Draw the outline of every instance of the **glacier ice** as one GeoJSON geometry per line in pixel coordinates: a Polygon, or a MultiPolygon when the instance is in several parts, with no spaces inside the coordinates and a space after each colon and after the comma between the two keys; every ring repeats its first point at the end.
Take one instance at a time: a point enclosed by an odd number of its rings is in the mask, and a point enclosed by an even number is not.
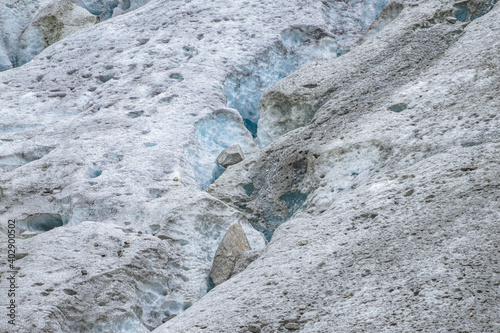
{"type": "Polygon", "coordinates": [[[389,0],[369,0],[361,1],[357,0],[341,1],[328,0],[323,2],[324,5],[323,10],[329,31],[337,37],[338,47],[338,54],[340,54],[348,51],[350,47],[354,44],[355,40],[346,38],[346,32],[364,30],[372,24],[389,2],[389,0]]]}
{"type": "Polygon", "coordinates": [[[458,21],[463,22],[472,21],[484,15],[489,12],[494,5],[499,1],[497,0],[488,0],[490,1],[479,2],[469,1],[465,1],[457,2],[454,6],[453,15],[458,21]]]}
{"type": "Polygon", "coordinates": [[[64,223],[62,217],[58,214],[53,214],[43,213],[41,214],[35,214],[30,216],[25,219],[19,221],[17,224],[18,227],[28,230],[40,232],[44,232],[62,226],[64,223]]]}
{"type": "Polygon", "coordinates": [[[311,62],[324,59],[334,59],[337,55],[337,45],[333,36],[315,27],[305,26],[286,29],[281,33],[280,40],[267,50],[247,64],[240,66],[236,72],[226,78],[224,88],[227,98],[228,107],[238,110],[242,117],[246,128],[252,133],[253,137],[257,137],[257,124],[259,117],[259,102],[265,89],[298,69],[311,62]]]}
{"type": "Polygon", "coordinates": [[[171,278],[169,281],[150,281],[146,283],[142,282],[138,282],[137,289],[137,293],[141,306],[140,317],[143,324],[149,329],[153,329],[161,325],[164,320],[167,320],[187,309],[192,304],[182,299],[184,297],[178,293],[175,293],[175,286],[171,278]]]}
{"type": "Polygon", "coordinates": [[[96,17],[70,0],[41,0],[29,1],[24,0],[9,4],[3,1],[0,5],[0,31],[3,37],[0,43],[0,71],[20,66],[26,63],[48,46],[68,36],[97,23],[96,17]]]}
{"type": "Polygon", "coordinates": [[[195,177],[199,185],[202,190],[206,189],[225,169],[216,163],[216,159],[220,152],[226,148],[236,144],[240,145],[245,155],[255,152],[257,149],[250,135],[243,128],[241,121],[234,110],[228,109],[223,109],[197,122],[196,127],[195,144],[188,146],[186,150],[188,159],[193,166],[195,177]]]}
{"type": "MultiPolygon", "coordinates": [[[[337,57],[337,37],[326,31],[321,1],[314,1],[312,6],[302,6],[302,1],[273,1],[252,3],[254,7],[233,1],[152,1],[126,15],[118,15],[52,44],[24,66],[0,73],[0,158],[0,185],[3,193],[0,210],[6,219],[39,214],[58,214],[63,224],[27,240],[31,252],[44,251],[53,236],[61,237],[54,249],[64,245],[68,249],[61,252],[79,265],[85,263],[88,275],[83,276],[78,269],[66,272],[61,265],[50,277],[59,283],[70,277],[77,295],[100,288],[121,295],[113,306],[104,302],[95,310],[91,302],[77,303],[80,312],[95,315],[107,312],[114,312],[94,327],[98,331],[140,331],[141,320],[151,327],[200,299],[210,287],[207,278],[215,250],[228,226],[238,221],[242,224],[253,249],[261,249],[267,244],[261,233],[250,226],[249,215],[203,191],[220,174],[215,158],[226,147],[239,143],[250,163],[257,147],[242,118],[257,121],[258,96],[270,84],[311,61],[337,57]],[[109,236],[105,246],[93,247],[94,241],[86,228],[94,228],[109,236]],[[67,237],[83,237],[80,252],[72,253],[67,237]],[[145,248],[134,248],[134,259],[122,246],[125,237],[145,248]],[[141,271],[158,274],[150,279],[143,279],[126,264],[138,265],[141,271]],[[228,102],[252,105],[247,111],[228,107],[228,102]],[[33,157],[28,154],[32,147],[51,147],[33,157]],[[158,289],[158,283],[166,283],[159,276],[166,276],[168,289],[158,289]],[[86,261],[83,252],[95,255],[96,261],[86,261]],[[146,254],[154,258],[140,261],[146,254]],[[118,242],[112,234],[120,234],[118,242]]],[[[305,191],[293,191],[280,202],[290,212],[301,213],[305,191]]],[[[39,289],[37,293],[22,299],[26,309],[36,308],[40,303],[39,289]]],[[[53,326],[45,332],[64,332],[66,320],[54,314],[53,326]]],[[[241,196],[254,196],[260,189],[260,185],[247,180],[241,196]]],[[[48,298],[51,304],[64,305],[72,295],[55,295],[48,298]]],[[[26,265],[26,283],[36,282],[35,266],[26,265]]],[[[41,266],[53,264],[51,257],[37,256],[41,266]]],[[[25,38],[39,37],[40,30],[30,29],[25,38]]],[[[17,37],[34,20],[26,17],[17,37]]],[[[82,317],[79,324],[88,325],[96,317],[82,317]]],[[[57,217],[48,226],[59,225],[57,217]]]]}
{"type": "MultiPolygon", "coordinates": [[[[327,30],[320,29],[316,26],[305,26],[289,28],[281,32],[279,41],[250,61],[239,66],[236,71],[226,78],[224,88],[227,98],[227,105],[239,111],[243,119],[245,126],[252,134],[254,138],[258,136],[259,102],[264,92],[268,87],[306,65],[315,61],[334,59],[356,41],[357,35],[360,31],[366,29],[378,16],[387,4],[389,0],[372,0],[368,1],[322,1],[322,13],[326,24],[327,30]]],[[[268,143],[265,137],[263,145],[268,143]]]]}
{"type": "Polygon", "coordinates": [[[0,6],[0,31],[3,37],[0,42],[0,71],[20,66],[28,62],[52,44],[68,36],[97,23],[138,8],[146,4],[150,0],[21,0],[14,3],[2,2],[0,6]]]}

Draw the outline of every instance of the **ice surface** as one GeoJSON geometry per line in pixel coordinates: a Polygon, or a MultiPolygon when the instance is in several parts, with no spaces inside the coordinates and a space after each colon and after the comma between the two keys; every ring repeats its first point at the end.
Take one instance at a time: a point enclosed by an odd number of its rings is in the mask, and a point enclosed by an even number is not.
{"type": "Polygon", "coordinates": [[[99,17],[101,21],[106,20],[112,17],[138,8],[149,2],[149,0],[76,0],[76,3],[83,8],[87,9],[91,13],[99,17]]]}
{"type": "MultiPolygon", "coordinates": [[[[82,231],[81,224],[93,221],[103,227],[114,224],[141,238],[147,235],[154,244],[169,244],[168,273],[164,274],[165,262],[141,260],[141,269],[168,276],[167,290],[157,288],[162,279],[152,278],[146,281],[128,270],[116,280],[115,288],[137,304],[137,308],[125,309],[128,315],[137,313],[136,317],[114,315],[99,325],[101,331],[133,331],[138,317],[152,327],[166,316],[175,314],[205,295],[209,286],[207,278],[215,251],[227,228],[236,221],[242,224],[252,248],[264,248],[266,239],[251,227],[245,214],[203,192],[218,174],[216,157],[226,147],[239,143],[248,159],[257,149],[251,134],[244,126],[243,118],[257,120],[258,95],[265,87],[310,61],[337,56],[335,37],[324,31],[325,23],[320,0],[304,7],[302,1],[272,1],[247,4],[237,1],[153,1],[131,13],[114,17],[52,44],[24,66],[0,73],[0,141],[0,157],[12,158],[3,160],[0,182],[3,193],[0,210],[4,212],[5,220],[42,213],[58,214],[65,225],[34,236],[34,242],[45,235],[63,235],[66,230],[82,231]],[[251,105],[243,117],[233,108],[226,107],[232,93],[234,103],[251,105]],[[36,159],[26,158],[32,147],[51,147],[50,153],[36,155],[36,159]]],[[[110,241],[110,252],[96,254],[110,260],[108,269],[113,271],[127,256],[127,250],[118,255],[124,240],[110,241]]],[[[72,286],[78,293],[83,286],[93,288],[101,280],[106,287],[107,276],[92,270],[101,267],[99,262],[84,262],[90,275],[97,278],[72,286]]],[[[117,307],[81,303],[83,313],[112,312],[117,307]]],[[[67,299],[54,297],[50,303],[61,307],[67,299]]],[[[292,197],[288,202],[291,211],[301,207],[292,197]]],[[[24,298],[23,307],[38,301],[38,297],[24,298]]],[[[62,279],[67,272],[62,268],[54,276],[62,279]]],[[[248,186],[242,195],[251,195],[255,190],[248,186]]],[[[23,31],[33,18],[25,18],[26,25],[15,31],[23,31]]],[[[58,318],[54,322],[66,322],[58,318]]]]}
{"type": "Polygon", "coordinates": [[[323,12],[326,18],[328,28],[336,37],[337,35],[338,51],[339,55],[344,52],[348,51],[352,44],[353,40],[345,39],[346,31],[355,31],[363,30],[370,26],[379,15],[390,0],[369,0],[361,1],[357,0],[341,1],[328,0],[323,2],[324,3],[323,12]]]}
{"type": "Polygon", "coordinates": [[[0,42],[0,71],[20,66],[28,62],[50,45],[78,31],[110,18],[138,8],[146,4],[149,0],[23,0],[11,3],[5,2],[0,3],[0,32],[3,37],[0,42]]]}
{"type": "Polygon", "coordinates": [[[472,1],[467,1],[459,2],[454,5],[453,16],[459,21],[463,22],[472,21],[484,15],[489,12],[494,5],[499,1],[497,0],[486,1],[481,3],[477,3],[472,1]]]}
{"type": "Polygon", "coordinates": [[[244,121],[245,127],[251,132],[253,137],[257,137],[257,132],[259,116],[259,102],[264,92],[268,87],[313,61],[333,59],[340,55],[345,47],[356,40],[356,34],[368,27],[378,16],[389,0],[371,0],[369,1],[351,1],[347,2],[327,1],[322,1],[322,9],[328,30],[321,30],[314,26],[308,26],[289,28],[281,32],[281,40],[249,62],[239,66],[236,72],[226,78],[224,89],[227,97],[228,106],[239,111],[244,121]]]}
{"type": "Polygon", "coordinates": [[[115,318],[112,322],[99,323],[92,325],[86,329],[91,333],[147,333],[150,331],[145,328],[137,318],[127,315],[126,315],[121,318],[115,318]]]}
{"type": "Polygon", "coordinates": [[[168,281],[161,281],[144,283],[142,282],[138,282],[137,289],[137,293],[141,306],[141,322],[151,329],[158,327],[164,320],[176,315],[188,308],[191,304],[183,299],[182,295],[175,293],[175,286],[172,280],[168,281]]]}
{"type": "Polygon", "coordinates": [[[240,113],[245,123],[245,127],[252,133],[253,137],[257,137],[257,124],[259,117],[259,102],[265,89],[298,69],[311,62],[324,59],[334,59],[337,55],[337,46],[334,38],[325,32],[315,28],[307,27],[286,29],[282,32],[280,40],[271,47],[249,63],[239,67],[237,72],[226,78],[224,89],[227,96],[227,102],[229,107],[237,109],[240,113]]]}
{"type": "Polygon", "coordinates": [[[196,123],[196,144],[188,147],[187,150],[188,160],[192,163],[196,179],[199,185],[202,190],[206,189],[224,170],[216,163],[216,159],[220,152],[226,148],[236,144],[240,145],[245,155],[250,154],[257,149],[248,132],[243,129],[241,121],[237,116],[233,110],[221,110],[215,114],[207,117],[196,123]]]}
{"type": "Polygon", "coordinates": [[[43,213],[41,214],[35,214],[23,220],[20,220],[17,225],[18,227],[33,231],[42,232],[48,231],[55,228],[64,225],[62,217],[58,214],[51,214],[43,213]]]}

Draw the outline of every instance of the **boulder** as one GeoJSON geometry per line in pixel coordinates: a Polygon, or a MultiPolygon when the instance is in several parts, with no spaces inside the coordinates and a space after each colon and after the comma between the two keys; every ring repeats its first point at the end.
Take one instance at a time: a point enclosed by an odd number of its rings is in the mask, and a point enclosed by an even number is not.
{"type": "Polygon", "coordinates": [[[228,166],[236,164],[244,160],[244,155],[242,150],[240,146],[238,145],[234,145],[225,149],[218,155],[217,159],[217,163],[221,165],[222,167],[227,168],[228,166]]]}
{"type": "Polygon", "coordinates": [[[251,248],[241,224],[235,222],[228,230],[217,249],[215,255],[212,268],[210,273],[210,277],[215,285],[216,286],[228,280],[231,276],[236,263],[243,252],[251,250],[251,248]]]}

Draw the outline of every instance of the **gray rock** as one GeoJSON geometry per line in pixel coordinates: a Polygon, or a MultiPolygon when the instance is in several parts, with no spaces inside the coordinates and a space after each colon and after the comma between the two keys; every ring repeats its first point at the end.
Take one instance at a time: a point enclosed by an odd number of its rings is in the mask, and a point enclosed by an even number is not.
{"type": "Polygon", "coordinates": [[[246,269],[248,265],[258,258],[262,252],[262,250],[249,250],[251,251],[246,251],[242,253],[241,254],[237,260],[232,271],[231,276],[233,276],[241,272],[246,269]]]}
{"type": "Polygon", "coordinates": [[[227,168],[227,167],[238,163],[244,160],[244,155],[242,150],[240,146],[238,145],[234,145],[225,149],[218,155],[217,159],[217,163],[221,165],[222,167],[227,168]]]}
{"type": "Polygon", "coordinates": [[[300,329],[300,325],[296,323],[286,323],[284,327],[289,330],[298,330],[300,329]]]}
{"type": "Polygon", "coordinates": [[[231,277],[233,270],[238,259],[243,252],[251,250],[251,249],[244,231],[242,227],[238,222],[229,228],[217,249],[215,254],[212,268],[210,272],[210,276],[215,286],[219,285],[227,280],[231,277]]]}
{"type": "Polygon", "coordinates": [[[252,332],[253,333],[261,333],[261,326],[257,324],[250,324],[248,327],[248,331],[252,332]]]}

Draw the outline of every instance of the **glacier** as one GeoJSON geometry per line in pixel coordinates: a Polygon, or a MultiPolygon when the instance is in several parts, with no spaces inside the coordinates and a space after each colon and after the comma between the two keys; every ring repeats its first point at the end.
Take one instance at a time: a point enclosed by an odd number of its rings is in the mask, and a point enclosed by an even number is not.
{"type": "MultiPolygon", "coordinates": [[[[213,287],[208,277],[215,251],[226,230],[235,222],[242,224],[253,250],[263,250],[270,237],[253,228],[257,225],[249,213],[203,191],[233,167],[222,170],[214,160],[225,147],[239,144],[248,158],[259,152],[259,139],[244,124],[249,118],[258,123],[257,102],[265,88],[310,62],[337,57],[337,38],[357,39],[364,26],[356,25],[334,35],[329,32],[327,4],[321,1],[264,2],[198,1],[171,1],[127,2],[76,1],[38,2],[20,1],[12,8],[2,7],[2,28],[12,35],[2,45],[4,69],[0,74],[0,186],[2,195],[0,217],[18,220],[19,246],[27,255],[19,260],[21,279],[19,316],[26,319],[29,313],[34,319],[20,322],[20,331],[55,332],[80,331],[103,332],[146,332],[171,319],[199,300],[213,287]],[[58,28],[46,34],[47,18],[58,28]],[[240,108],[248,101],[250,111],[240,108]],[[51,253],[50,258],[44,259],[43,253],[51,253]],[[96,311],[93,298],[99,299],[96,311]]],[[[294,212],[300,208],[292,194],[283,198],[294,212]]],[[[359,17],[359,6],[352,5],[345,12],[359,17]]]]}
{"type": "MultiPolygon", "coordinates": [[[[40,2],[20,0],[10,7],[2,3],[0,26],[9,38],[2,40],[0,83],[0,237],[6,236],[7,220],[17,220],[17,332],[281,332],[298,329],[305,332],[354,331],[495,331],[498,327],[498,275],[494,268],[498,258],[498,120],[498,39],[499,5],[490,0],[453,1],[449,0],[334,1],[326,0],[259,1],[191,0],[40,2]],[[235,223],[240,223],[257,258],[243,271],[215,288],[208,278],[215,252],[227,229],[235,223]],[[215,159],[226,146],[241,145],[246,159],[223,170],[215,159]],[[46,18],[56,15],[53,33],[46,35],[46,18]],[[25,56],[19,58],[20,41],[25,43],[25,56]]],[[[0,322],[1,331],[12,332],[6,321],[0,322]]],[[[2,276],[9,270],[3,259],[0,266],[2,276]]]]}

